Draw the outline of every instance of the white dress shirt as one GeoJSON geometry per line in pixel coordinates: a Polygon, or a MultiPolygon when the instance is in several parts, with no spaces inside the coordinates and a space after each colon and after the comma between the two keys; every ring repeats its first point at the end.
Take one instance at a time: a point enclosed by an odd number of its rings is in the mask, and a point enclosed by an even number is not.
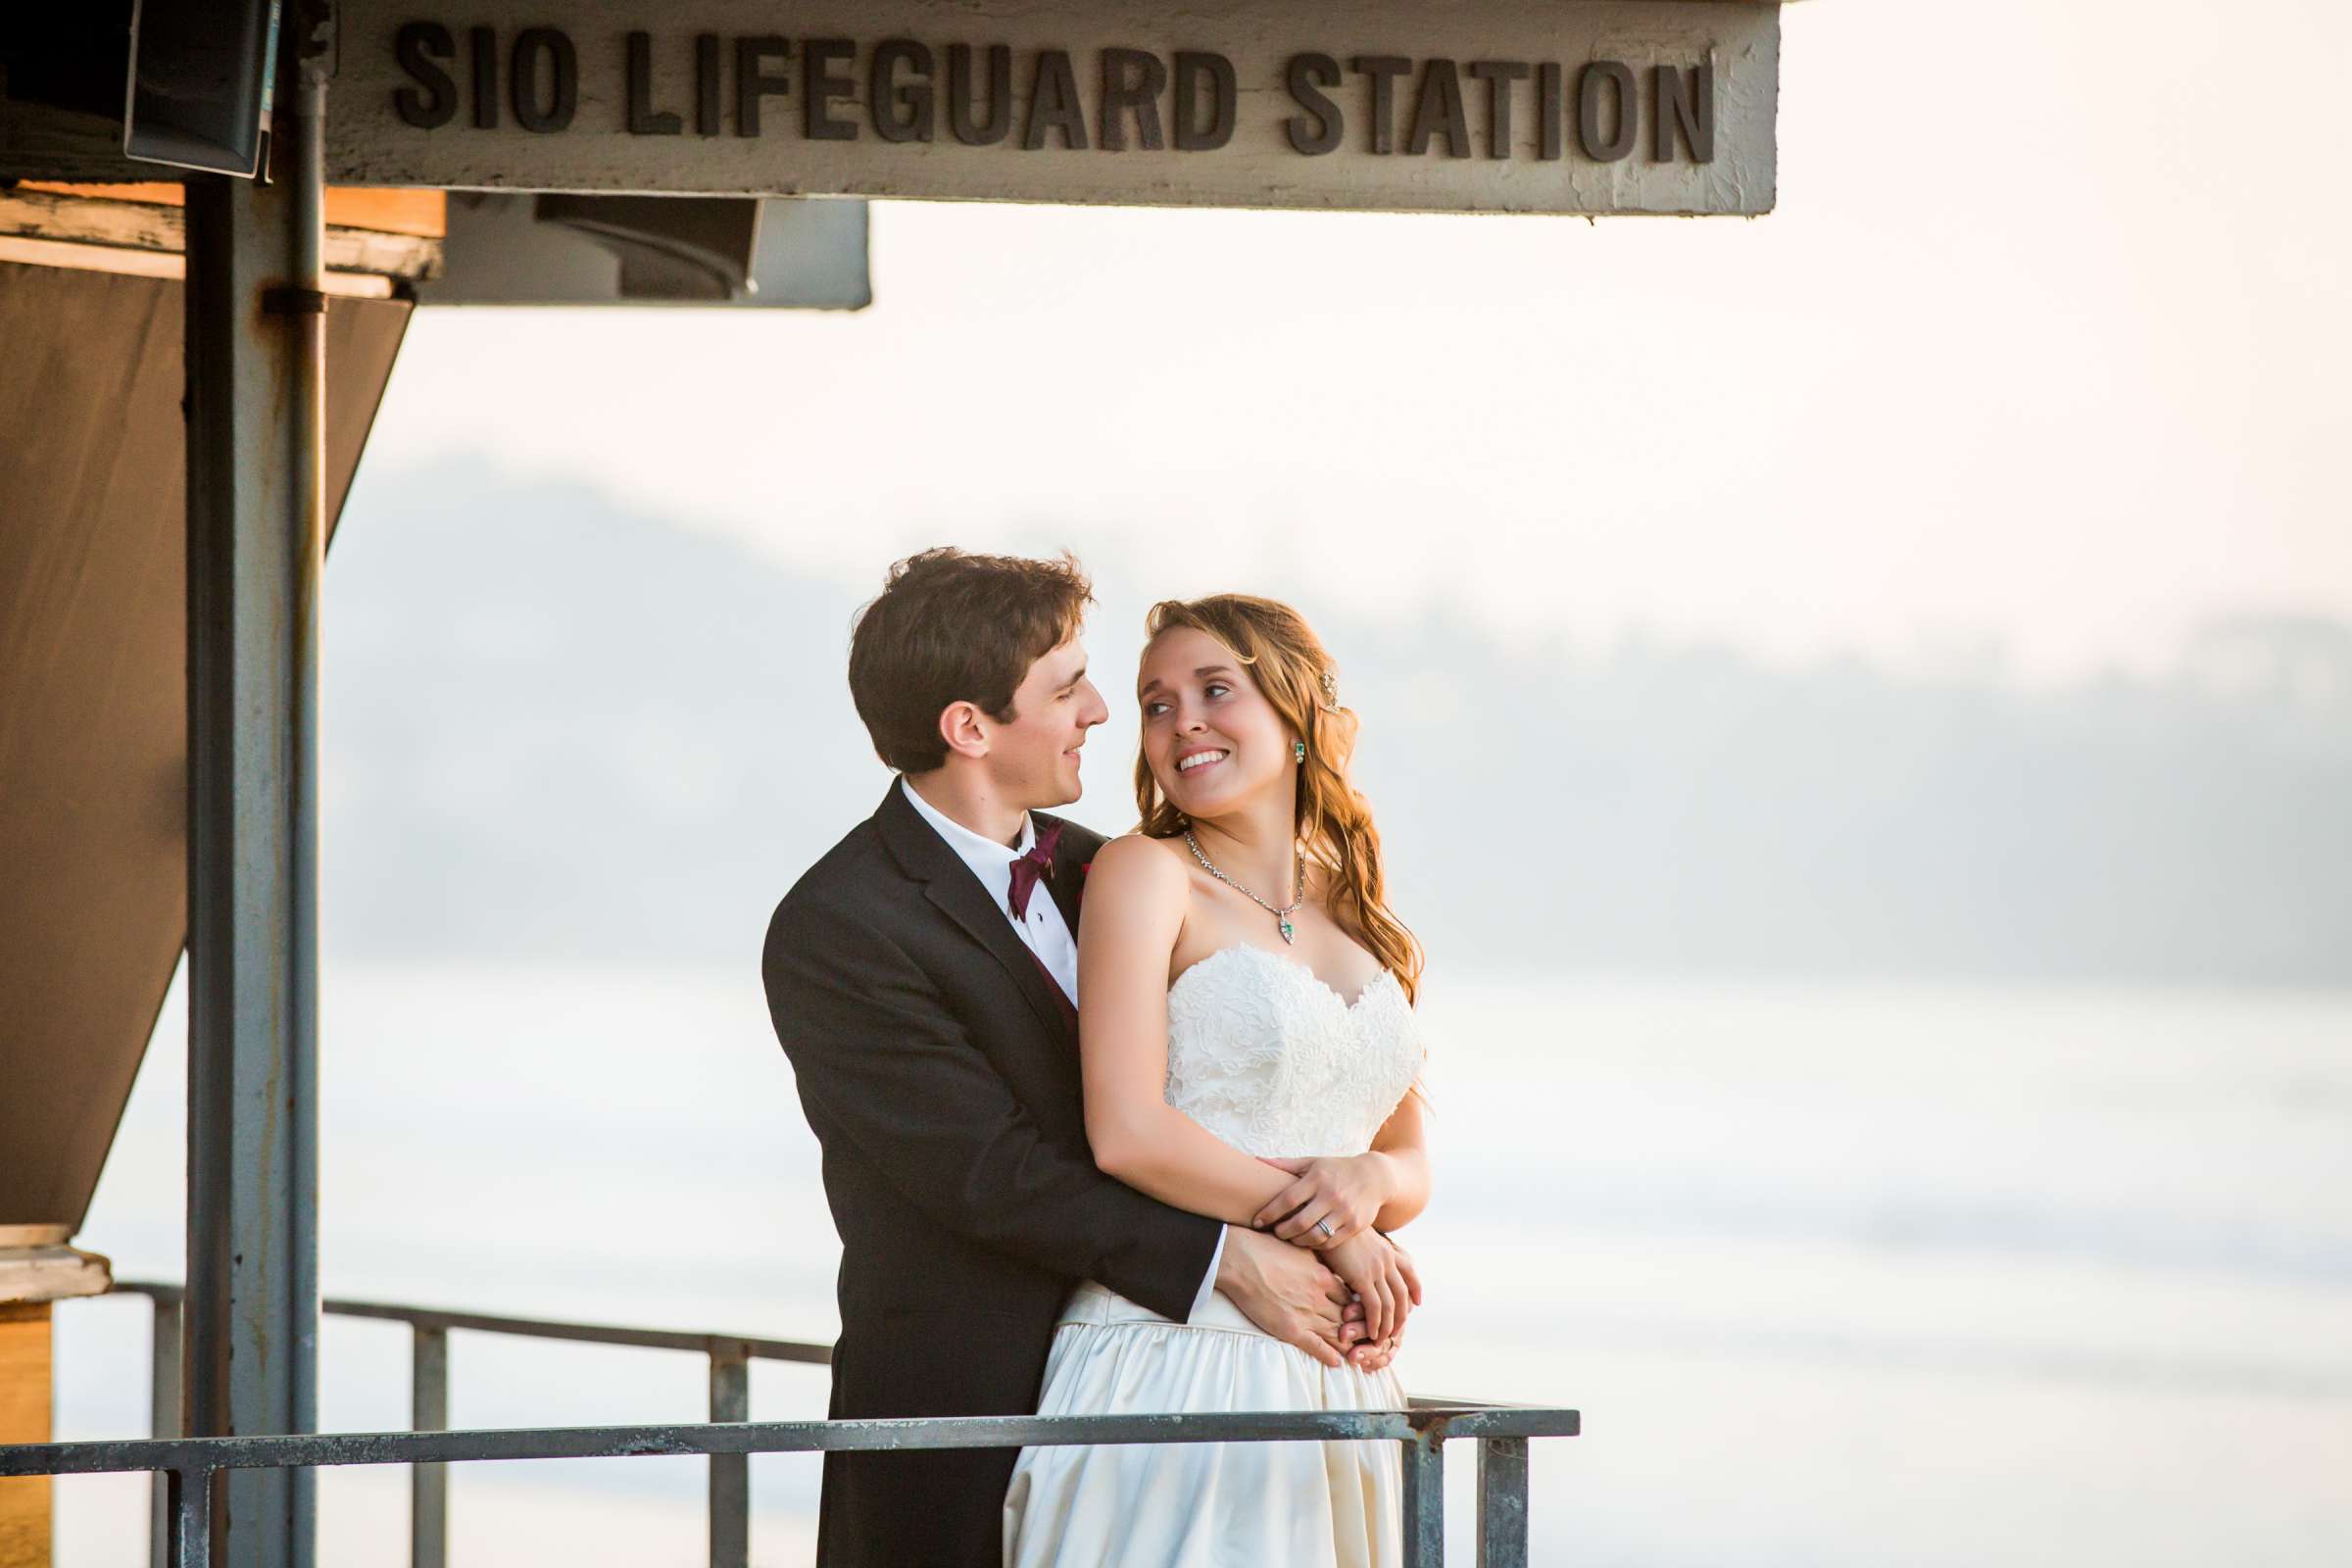
{"type": "MultiPolygon", "coordinates": [[[[1077,949],[1074,936],[1054,900],[1041,884],[1029,900],[1026,920],[1013,916],[1010,906],[1011,862],[1032,850],[1037,836],[1032,818],[1024,811],[1016,846],[1008,847],[971,830],[935,808],[902,776],[900,785],[907,801],[974,874],[999,909],[1075,1005],[1078,994],[1077,949]]],[[[1206,1275],[1195,1300],[1194,1311],[1198,1314],[1213,1293],[1226,1239],[1221,1230],[1206,1275]]]]}
{"type": "Polygon", "coordinates": [[[1034,822],[1024,811],[1016,847],[1008,847],[977,833],[940,811],[902,778],[901,785],[906,798],[979,880],[992,901],[1075,1004],[1077,993],[1077,956],[1074,936],[1055,903],[1041,884],[1028,902],[1026,920],[1012,916],[1009,900],[1012,862],[1032,850],[1036,841],[1034,822]]]}

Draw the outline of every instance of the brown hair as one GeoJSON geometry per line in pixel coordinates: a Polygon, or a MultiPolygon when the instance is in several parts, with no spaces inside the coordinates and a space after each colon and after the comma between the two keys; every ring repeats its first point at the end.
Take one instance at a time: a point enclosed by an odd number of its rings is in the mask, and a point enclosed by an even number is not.
{"type": "Polygon", "coordinates": [[[1072,555],[1047,560],[977,555],[943,546],[906,558],[890,567],[883,592],[859,611],[854,625],[848,672],[853,701],[882,762],[905,773],[925,773],[944,764],[948,750],[938,722],[949,705],[965,700],[1002,722],[1012,719],[1014,694],[1033,662],[1076,634],[1092,598],[1091,583],[1072,555]]]}
{"type": "MultiPolygon", "coordinates": [[[[1300,614],[1284,604],[1255,596],[1228,594],[1190,601],[1166,601],[1152,607],[1146,623],[1152,639],[1176,628],[1196,628],[1220,642],[1250,668],[1262,695],[1306,746],[1306,757],[1299,770],[1294,821],[1301,852],[1310,864],[1323,870],[1330,912],[1365,944],[1410,997],[1415,997],[1425,958],[1420,944],[1387,905],[1382,848],[1369,804],[1348,776],[1359,725],[1356,714],[1337,702],[1337,670],[1330,657],[1300,614]]],[[[1140,753],[1135,775],[1142,833],[1154,838],[1173,838],[1186,830],[1187,818],[1163,796],[1147,760],[1140,753]]]]}

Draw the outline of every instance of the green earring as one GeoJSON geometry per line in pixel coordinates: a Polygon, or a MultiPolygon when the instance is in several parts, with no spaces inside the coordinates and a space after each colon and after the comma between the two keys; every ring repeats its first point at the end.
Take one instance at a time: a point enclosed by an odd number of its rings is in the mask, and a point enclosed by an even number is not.
{"type": "Polygon", "coordinates": [[[1307,750],[1304,740],[1295,740],[1294,745],[1294,758],[1296,761],[1302,763],[1306,760],[1307,750]]]}

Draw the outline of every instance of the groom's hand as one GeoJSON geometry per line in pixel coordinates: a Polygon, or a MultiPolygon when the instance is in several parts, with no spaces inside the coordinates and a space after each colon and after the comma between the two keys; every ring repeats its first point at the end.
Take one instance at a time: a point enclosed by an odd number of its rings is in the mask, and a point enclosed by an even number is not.
{"type": "Polygon", "coordinates": [[[1239,1226],[1228,1226],[1215,1286],[1254,1324],[1332,1368],[1342,1367],[1344,1353],[1364,1336],[1363,1307],[1351,1300],[1349,1289],[1311,1251],[1239,1226]]]}

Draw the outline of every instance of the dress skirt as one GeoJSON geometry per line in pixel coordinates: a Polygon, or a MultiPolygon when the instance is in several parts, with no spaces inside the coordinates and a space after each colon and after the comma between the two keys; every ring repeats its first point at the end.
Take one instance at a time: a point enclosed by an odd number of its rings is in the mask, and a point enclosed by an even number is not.
{"type": "MultiPolygon", "coordinates": [[[[1023,1448],[1018,1457],[1004,1504],[1004,1561],[1008,1568],[1389,1568],[1400,1562],[1401,1459],[1394,1442],[1150,1445],[1023,1448]]],[[[1177,1324],[1091,1282],[1073,1293],[1051,1344],[1040,1415],[1379,1409],[1403,1409],[1407,1398],[1393,1370],[1331,1369],[1258,1329],[1219,1293],[1189,1323],[1177,1324]]]]}

